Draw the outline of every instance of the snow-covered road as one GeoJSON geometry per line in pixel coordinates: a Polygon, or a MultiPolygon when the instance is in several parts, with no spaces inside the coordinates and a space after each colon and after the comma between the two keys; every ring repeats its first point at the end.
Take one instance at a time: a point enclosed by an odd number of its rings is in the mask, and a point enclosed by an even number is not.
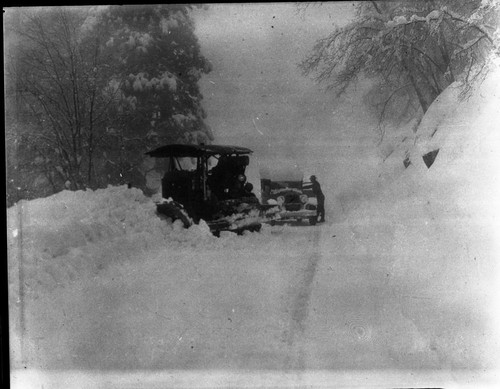
{"type": "MultiPolygon", "coordinates": [[[[56,288],[24,302],[27,310],[25,347],[29,347],[31,363],[34,367],[64,369],[346,369],[372,368],[387,369],[436,368],[442,366],[458,369],[480,365],[479,345],[486,342],[476,305],[483,302],[469,290],[450,288],[450,270],[418,282],[411,276],[413,264],[401,262],[394,247],[398,233],[395,227],[381,224],[368,235],[362,225],[334,224],[266,227],[262,233],[247,234],[243,237],[227,236],[220,241],[213,237],[200,254],[200,249],[167,250],[156,250],[132,262],[116,262],[95,275],[66,282],[64,288],[56,288]]],[[[474,274],[468,278],[474,283],[474,274]]]]}
{"type": "Polygon", "coordinates": [[[130,378],[144,387],[194,387],[199,377],[218,388],[221,381],[231,387],[253,382],[271,386],[283,379],[291,386],[303,382],[321,386],[324,379],[308,372],[322,370],[329,381],[350,383],[362,368],[371,371],[369,382],[393,382],[405,372],[442,369],[448,374],[488,366],[495,349],[487,313],[493,290],[487,280],[492,258],[483,255],[493,239],[485,228],[482,240],[472,239],[482,227],[467,220],[432,220],[433,206],[425,202],[412,208],[404,223],[389,223],[389,214],[368,221],[359,214],[340,220],[330,211],[327,224],[264,226],[260,233],[245,233],[242,237],[227,232],[217,239],[200,226],[186,230],[155,217],[153,203],[138,191],[122,187],[90,192],[65,192],[46,199],[21,203],[9,210],[9,253],[19,260],[9,262],[12,367],[23,369],[12,376],[23,388],[43,382],[45,388],[74,387],[124,387],[124,377],[143,372],[130,378]],[[19,270],[23,270],[24,298],[19,297],[19,270]],[[225,379],[211,380],[220,372],[225,379]],[[17,225],[25,226],[20,235],[17,225]],[[285,379],[285,371],[293,375],[285,379]]]}
{"type": "MultiPolygon", "coordinates": [[[[447,278],[444,273],[420,284],[392,253],[397,227],[379,225],[375,236],[369,236],[367,227],[346,222],[311,226],[267,226],[263,232],[211,240],[202,257],[196,248],[177,251],[157,250],[137,262],[114,264],[89,279],[77,279],[30,302],[25,341],[30,342],[31,369],[12,376],[19,383],[43,383],[45,388],[74,387],[132,387],[138,383],[143,387],[230,387],[246,385],[293,386],[305,384],[316,388],[333,381],[346,387],[408,384],[428,386],[440,382],[447,385],[457,379],[465,379],[474,387],[486,379],[477,373],[473,379],[461,370],[482,366],[478,351],[484,352],[485,333],[476,307],[470,300],[470,290],[447,289],[439,283],[447,278]]],[[[476,296],[475,304],[484,305],[476,296]]]]}
{"type": "Polygon", "coordinates": [[[45,368],[83,369],[158,369],[247,368],[256,369],[297,367],[302,363],[294,353],[304,337],[317,264],[321,260],[320,245],[321,226],[305,227],[276,226],[266,228],[263,234],[249,234],[239,238],[229,233],[223,246],[216,238],[202,253],[194,247],[191,256],[189,248],[179,251],[159,250],[133,262],[117,263],[88,278],[74,279],[65,283],[64,288],[56,288],[24,302],[24,308],[27,312],[24,345],[28,347],[32,365],[45,368]]]}
{"type": "MultiPolygon", "coordinates": [[[[402,241],[398,227],[380,223],[376,229],[368,231],[364,225],[342,223],[306,229],[296,228],[297,233],[307,233],[310,246],[309,253],[295,264],[296,271],[288,297],[289,325],[286,339],[289,348],[285,367],[299,369],[354,369],[358,368],[397,369],[427,368],[434,369],[438,366],[455,369],[479,366],[484,358],[478,350],[486,351],[485,314],[477,307],[485,307],[491,297],[476,289],[481,276],[475,268],[465,275],[461,266],[455,267],[449,263],[435,263],[421,270],[422,278],[416,281],[415,272],[419,265],[405,261],[397,247],[402,241]]],[[[444,223],[433,227],[443,231],[454,229],[444,223]]],[[[457,235],[452,238],[458,245],[464,236],[457,235]]],[[[440,251],[438,239],[433,243],[435,250],[440,251]]]]}

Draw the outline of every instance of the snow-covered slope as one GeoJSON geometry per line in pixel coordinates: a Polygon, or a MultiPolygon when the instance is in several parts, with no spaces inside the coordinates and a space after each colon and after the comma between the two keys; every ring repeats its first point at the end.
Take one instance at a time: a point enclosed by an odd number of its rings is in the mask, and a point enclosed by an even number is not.
{"type": "Polygon", "coordinates": [[[407,144],[411,163],[406,169],[398,154],[398,170],[394,171],[389,184],[387,178],[374,189],[377,193],[375,200],[366,202],[349,216],[352,221],[375,217],[410,225],[414,219],[426,218],[439,221],[447,220],[451,221],[462,220],[467,223],[488,224],[492,231],[498,226],[500,205],[500,156],[498,152],[500,145],[500,71],[495,67],[484,82],[466,99],[459,99],[460,88],[455,84],[451,86],[441,94],[431,106],[417,128],[415,138],[407,144]],[[429,168],[424,162],[424,155],[435,150],[439,150],[433,164],[429,168]]]}
{"type": "MultiPolygon", "coordinates": [[[[456,300],[452,304],[475,306],[475,316],[481,320],[485,327],[497,334],[500,327],[498,298],[500,243],[500,71],[495,67],[482,84],[475,89],[469,98],[460,100],[458,86],[452,85],[435,101],[421,121],[409,150],[411,164],[405,169],[401,159],[389,185],[387,178],[375,190],[376,194],[349,214],[348,221],[360,234],[373,235],[377,225],[390,225],[393,230],[392,252],[399,258],[393,265],[394,277],[414,284],[427,293],[442,294],[444,301],[457,291],[462,301],[456,300]],[[433,164],[428,168],[422,157],[432,150],[439,150],[433,164]]],[[[489,344],[498,348],[500,342],[498,337],[489,344]]]]}

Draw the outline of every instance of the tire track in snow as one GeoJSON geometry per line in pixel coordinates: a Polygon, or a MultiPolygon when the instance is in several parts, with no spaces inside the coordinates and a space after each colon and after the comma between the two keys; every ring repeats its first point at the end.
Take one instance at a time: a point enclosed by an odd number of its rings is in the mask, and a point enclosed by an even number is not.
{"type": "Polygon", "coordinates": [[[309,313],[309,306],[313,287],[313,283],[317,270],[318,264],[321,258],[320,245],[321,229],[316,228],[311,233],[311,254],[307,258],[307,263],[305,267],[300,269],[297,277],[298,281],[294,291],[296,292],[292,298],[290,320],[286,342],[290,349],[290,352],[285,363],[286,367],[294,369],[305,369],[305,361],[304,354],[303,339],[306,328],[306,324],[309,313]]]}

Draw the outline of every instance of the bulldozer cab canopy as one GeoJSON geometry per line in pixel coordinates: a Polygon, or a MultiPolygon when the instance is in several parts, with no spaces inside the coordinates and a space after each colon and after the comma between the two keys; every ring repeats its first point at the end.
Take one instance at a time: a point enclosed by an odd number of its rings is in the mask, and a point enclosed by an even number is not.
{"type": "Polygon", "coordinates": [[[206,157],[221,155],[247,155],[252,153],[252,150],[242,147],[237,146],[215,145],[209,145],[173,144],[169,144],[147,152],[145,154],[155,158],[165,158],[174,157],[178,158],[189,157],[195,157],[208,156],[206,157]]]}

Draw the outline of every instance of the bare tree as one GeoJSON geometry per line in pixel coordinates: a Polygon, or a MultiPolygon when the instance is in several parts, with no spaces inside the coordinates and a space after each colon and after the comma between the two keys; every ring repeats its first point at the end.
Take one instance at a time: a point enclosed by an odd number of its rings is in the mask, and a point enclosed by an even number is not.
{"type": "Polygon", "coordinates": [[[94,159],[98,147],[97,140],[106,127],[106,112],[113,99],[109,94],[104,93],[108,82],[107,61],[101,47],[99,34],[86,34],[84,21],[88,19],[89,9],[52,8],[29,10],[16,16],[23,26],[9,32],[17,38],[11,51],[7,69],[14,83],[11,87],[16,99],[16,109],[22,111],[24,115],[29,116],[31,131],[25,133],[25,140],[31,144],[30,151],[35,154],[31,158],[41,160],[48,180],[55,186],[65,185],[73,190],[95,186],[94,159]]]}

